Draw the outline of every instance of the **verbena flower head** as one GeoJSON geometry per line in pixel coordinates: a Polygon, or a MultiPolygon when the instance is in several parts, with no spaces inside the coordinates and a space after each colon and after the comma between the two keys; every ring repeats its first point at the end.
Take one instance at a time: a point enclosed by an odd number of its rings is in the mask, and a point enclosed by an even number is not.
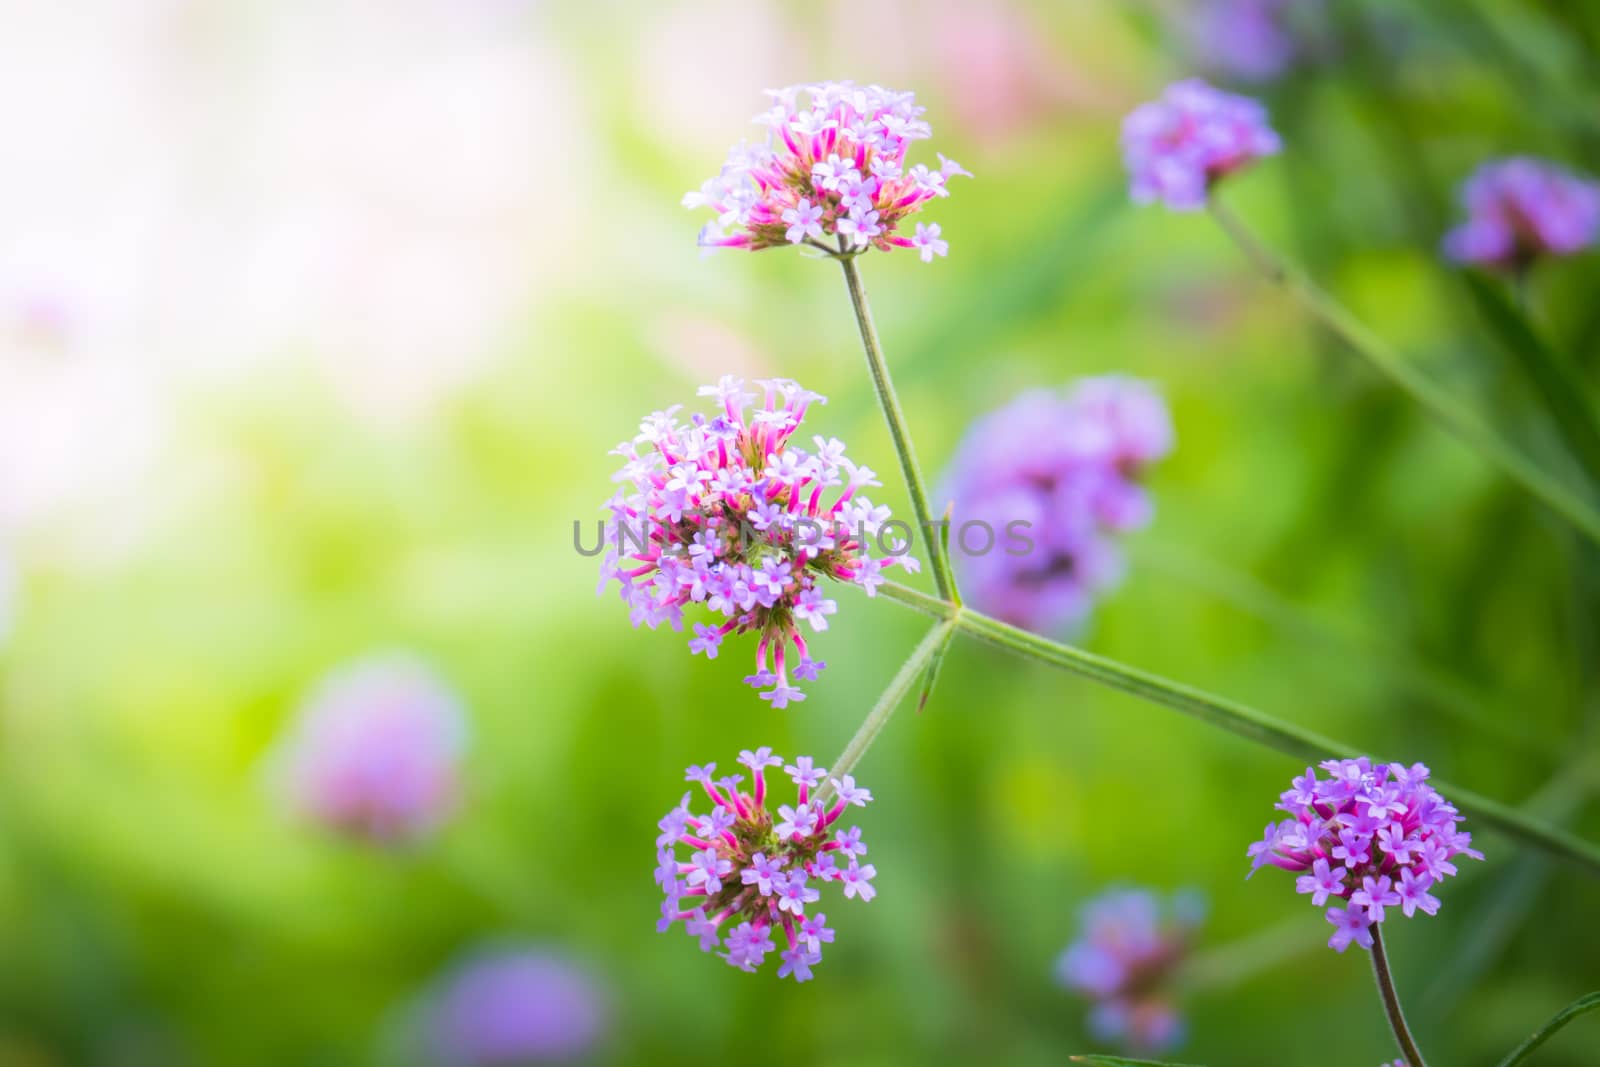
{"type": "Polygon", "coordinates": [[[1066,391],[1035,389],[977,421],[966,434],[942,486],[942,497],[953,501],[952,542],[962,573],[964,594],[976,607],[1015,624],[1039,631],[1052,631],[1083,619],[1097,595],[1115,583],[1122,568],[1115,535],[1146,525],[1152,514],[1150,497],[1139,481],[1150,464],[1172,451],[1174,432],[1165,402],[1151,387],[1132,378],[1107,376],[1083,379],[1066,391]]]}
{"type": "Polygon", "coordinates": [[[605,1034],[609,1015],[607,999],[593,977],[564,955],[533,947],[503,947],[476,953],[447,974],[426,1008],[426,1039],[436,1061],[451,1067],[523,1067],[528,1064],[573,1062],[591,1051],[605,1034]]]}
{"type": "Polygon", "coordinates": [[[720,173],[682,199],[687,208],[709,207],[718,217],[700,232],[701,246],[759,249],[821,241],[830,241],[829,250],[916,248],[925,263],[948,253],[938,225],[918,223],[914,234],[903,233],[900,226],[932,199],[948,196],[947,179],[970,173],[940,154],[938,169],[907,162],[911,143],[932,136],[912,93],[844,82],[824,82],[767,91],[774,104],[754,120],[768,131],[764,142],[733,147],[720,173]]]}
{"type": "Polygon", "coordinates": [[[823,887],[836,882],[846,899],[873,900],[875,867],[863,860],[868,850],[857,827],[844,827],[839,820],[850,806],[865,806],[873,797],[848,775],[832,779],[807,756],[788,764],[766,747],[741,753],[738,762],[750,773],[751,791],[739,791],[746,775],[736,774],[714,779],[715,764],[688,768],[686,780],[699,784],[713,806],[708,814],[691,814],[691,792],[658,823],[656,883],[665,893],[657,929],[663,933],[680,921],[704,952],[716,950],[728,964],[753,973],[773,951],[780,960],[778,976],[807,982],[834,934],[820,908],[823,887]],[[778,768],[798,787],[796,804],[778,804],[774,812],[767,811],[767,769],[778,768]]]}
{"type": "Polygon", "coordinates": [[[1055,976],[1063,986],[1095,1002],[1088,1021],[1097,1039],[1119,1043],[1138,1051],[1157,1052],[1175,1047],[1183,1038],[1184,1024],[1167,987],[1167,979],[1187,955],[1194,930],[1202,917],[1203,907],[1194,892],[1182,892],[1167,898],[1152,890],[1114,889],[1088,902],[1082,909],[1080,936],[1059,956],[1055,976]]]}
{"type": "Polygon", "coordinates": [[[1572,255],[1594,244],[1600,235],[1600,184],[1573,175],[1550,163],[1525,156],[1484,163],[1463,185],[1461,198],[1469,219],[1448,233],[1442,244],[1446,255],[1457,262],[1510,271],[1523,269],[1539,257],[1572,255]]]}
{"type": "Polygon", "coordinates": [[[1461,855],[1482,860],[1482,854],[1470,847],[1471,835],[1456,828],[1461,820],[1458,810],[1429,785],[1427,766],[1377,763],[1363,758],[1323,761],[1324,780],[1309,766],[1275,806],[1291,817],[1267,826],[1263,840],[1248,847],[1253,872],[1266,864],[1297,873],[1296,892],[1310,895],[1313,906],[1327,908],[1325,916],[1335,929],[1328,946],[1342,953],[1352,942],[1369,949],[1372,944],[1371,927],[1397,911],[1409,918],[1418,910],[1432,916],[1441,904],[1431,890],[1458,870],[1452,860],[1461,855]]]}
{"type": "Polygon", "coordinates": [[[399,842],[420,838],[435,829],[455,810],[459,792],[460,765],[466,740],[466,719],[460,704],[448,685],[423,663],[406,656],[386,655],[360,660],[329,675],[309,697],[287,748],[287,784],[294,806],[323,825],[349,835],[381,842],[399,842]]]}
{"type": "Polygon", "coordinates": [[[838,605],[827,597],[823,579],[853,583],[870,595],[884,582],[881,571],[897,564],[915,573],[919,563],[904,552],[908,542],[889,529],[890,511],[861,494],[863,487],[879,485],[872,469],[851,463],[840,440],[813,436],[814,451],[792,442],[810,405],[825,399],[786,379],[759,382],[765,396],[757,405],[740,380],[728,376],[699,392],[715,399],[716,413],[679,421],[676,407],[647,417],[638,436],[614,450],[625,462],[615,479],[626,484],[611,500],[605,538],[611,547],[601,566],[601,591],[615,579],[635,626],[666,623],[681,631],[684,607],[703,603],[715,623],[695,623],[689,651],[714,659],[729,633],[758,634],[755,672],[744,679],[776,708],[805,698],[795,682],[813,680],[827,664],[812,658],[799,624],[821,632],[838,605]],[[871,556],[873,543],[885,556],[871,556]]]}
{"type": "Polygon", "coordinates": [[[1200,0],[1184,20],[1192,51],[1205,67],[1244,81],[1266,81],[1279,77],[1305,52],[1314,27],[1323,19],[1322,0],[1200,0]]]}
{"type": "Polygon", "coordinates": [[[1269,127],[1265,108],[1255,100],[1216,89],[1198,78],[1169,85],[1160,99],[1138,106],[1124,121],[1121,140],[1124,160],[1131,177],[1130,194],[1138,204],[1159,200],[1175,211],[1199,210],[1206,204],[1211,187],[1223,178],[1282,148],[1279,136],[1269,127]]]}

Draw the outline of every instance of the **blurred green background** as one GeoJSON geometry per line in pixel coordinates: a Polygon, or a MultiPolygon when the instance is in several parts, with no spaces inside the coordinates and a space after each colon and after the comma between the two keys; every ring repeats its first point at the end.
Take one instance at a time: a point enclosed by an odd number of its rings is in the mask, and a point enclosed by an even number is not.
{"type": "MultiPolygon", "coordinates": [[[[485,0],[15,5],[0,50],[0,124],[13,148],[0,191],[0,549],[16,575],[0,628],[0,1067],[398,1063],[408,1006],[464,947],[521,936],[583,960],[612,990],[613,1031],[595,1059],[608,1063],[1055,1064],[1090,1048],[1080,1003],[1050,980],[1080,902],[1114,882],[1204,889],[1213,907],[1199,944],[1215,965],[1186,1001],[1192,1037],[1174,1059],[1223,1067],[1376,1063],[1394,1056],[1363,958],[1326,951],[1323,919],[1274,872],[1245,883],[1245,853],[1299,764],[1185,719],[983,647],[959,644],[925,713],[901,712],[857,771],[879,799],[860,817],[879,873],[877,901],[830,909],[839,940],[807,986],[739,973],[654,930],[653,823],[682,794],[681,768],[767,743],[785,755],[834,756],[924,628],[913,614],[847,593],[817,652],[832,664],[801,706],[775,713],[741,685],[745,646],[709,664],[668,631],[635,633],[571,538],[612,492],[610,447],[720,373],[788,375],[831,397],[806,422],[879,471],[894,471],[836,269],[791,253],[699,255],[680,196],[714,171],[774,85],[837,76],[917,90],[941,149],[977,173],[931,212],[952,244],[948,261],[872,255],[862,267],[926,472],[935,479],[970,420],[1031,386],[1113,371],[1157,381],[1173,406],[1180,446],[1154,473],[1157,520],[1131,542],[1129,577],[1078,638],[1092,650],[1240,700],[1514,803],[1532,799],[1590,840],[1600,838],[1595,723],[1600,714],[1600,558],[1259,282],[1210,220],[1126,204],[1116,136],[1124,112],[1197,66],[1172,4],[882,0],[533,3],[485,0]],[[357,656],[392,647],[422,655],[462,694],[473,732],[463,810],[434,842],[389,851],[338,841],[285,815],[265,779],[273,747],[318,679],[357,656]]],[[[1525,381],[1435,253],[1461,179],[1486,157],[1529,152],[1600,173],[1600,7],[1586,3],[1327,1],[1309,55],[1251,92],[1267,102],[1287,150],[1229,186],[1229,203],[1403,349],[1556,471],[1568,463],[1525,381]]],[[[1482,833],[1488,863],[1444,888],[1438,917],[1391,925],[1390,950],[1421,1041],[1442,1064],[1490,1064],[1561,1005],[1600,984],[1600,883],[1482,833]]],[[[1591,381],[1600,370],[1600,262],[1592,255],[1542,267],[1531,281],[1533,320],[1591,381]]],[[[1600,1064],[1600,1018],[1569,1028],[1536,1062],[1600,1064]]],[[[878,496],[907,512],[896,476],[878,496]]]]}

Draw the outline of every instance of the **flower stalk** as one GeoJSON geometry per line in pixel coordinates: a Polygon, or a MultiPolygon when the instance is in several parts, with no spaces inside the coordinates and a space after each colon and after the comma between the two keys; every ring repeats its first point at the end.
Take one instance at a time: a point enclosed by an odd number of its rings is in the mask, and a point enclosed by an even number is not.
{"type": "Polygon", "coordinates": [[[881,410],[888,426],[940,598],[948,602],[956,602],[955,584],[947,553],[938,537],[916,455],[899,401],[890,376],[854,254],[837,254],[842,269],[858,326],[868,367],[881,410]]]}
{"type": "Polygon", "coordinates": [[[1407,1025],[1394,984],[1379,925],[1375,924],[1371,927],[1372,943],[1370,953],[1375,978],[1389,1023],[1408,1067],[1426,1067],[1425,1062],[1407,1025]]]}
{"type": "MultiPolygon", "coordinates": [[[[931,617],[950,620],[961,633],[1147,701],[1176,710],[1251,741],[1305,760],[1352,757],[1359,750],[1251,707],[1014,627],[967,607],[960,607],[890,581],[878,587],[878,594],[931,617]]],[[[1600,847],[1502,803],[1433,778],[1434,785],[1451,796],[1461,810],[1488,827],[1582,867],[1592,875],[1600,876],[1600,847]]]]}
{"type": "Polygon", "coordinates": [[[1600,511],[1535,464],[1446,391],[1438,387],[1341,304],[1265,246],[1244,223],[1213,195],[1207,205],[1213,218],[1267,281],[1287,292],[1305,310],[1415,400],[1438,423],[1596,543],[1600,543],[1600,511]]]}
{"type": "MultiPolygon", "coordinates": [[[[876,702],[831,768],[832,775],[837,778],[850,774],[902,702],[919,676],[929,667],[935,656],[944,647],[955,627],[954,619],[946,619],[932,627],[901,667],[876,702]]],[[[832,787],[830,782],[823,784],[818,796],[826,796],[832,787]]]]}

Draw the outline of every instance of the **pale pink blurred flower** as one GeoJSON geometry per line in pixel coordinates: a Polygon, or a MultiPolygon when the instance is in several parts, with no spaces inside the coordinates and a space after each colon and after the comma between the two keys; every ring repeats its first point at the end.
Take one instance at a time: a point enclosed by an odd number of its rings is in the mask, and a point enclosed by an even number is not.
{"type": "Polygon", "coordinates": [[[1058,112],[1112,113],[1121,106],[1123,93],[1096,74],[1092,64],[1079,61],[1067,47],[1073,36],[1051,32],[1062,18],[1093,20],[1092,12],[1081,16],[1074,8],[1058,9],[1049,27],[1029,8],[984,0],[832,0],[825,9],[830,55],[838,54],[839,69],[868,71],[872,79],[894,83],[926,85],[941,114],[951,114],[964,137],[985,146],[1001,143],[1058,112]]]}
{"type": "Polygon", "coordinates": [[[75,567],[119,559],[136,546],[149,528],[159,496],[147,477],[169,431],[168,400],[159,373],[140,369],[133,347],[138,335],[119,301],[106,291],[107,280],[53,267],[50,257],[19,242],[0,252],[0,537],[29,543],[29,557],[75,567]]]}
{"type": "Polygon", "coordinates": [[[432,833],[454,812],[460,795],[460,765],[466,742],[466,717],[453,690],[425,664],[409,656],[391,654],[364,658],[335,671],[319,684],[303,707],[286,744],[283,782],[295,810],[334,831],[383,843],[409,842],[432,833]]]}

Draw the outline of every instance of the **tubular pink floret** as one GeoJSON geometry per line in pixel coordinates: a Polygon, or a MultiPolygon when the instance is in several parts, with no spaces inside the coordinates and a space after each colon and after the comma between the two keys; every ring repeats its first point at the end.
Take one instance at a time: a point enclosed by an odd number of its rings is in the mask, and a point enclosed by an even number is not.
{"type": "MultiPolygon", "coordinates": [[[[906,159],[910,143],[932,136],[913,95],[876,86],[858,87],[849,82],[826,82],[769,91],[775,105],[755,120],[768,128],[765,144],[734,146],[720,173],[683,198],[685,207],[712,209],[718,217],[701,231],[701,246],[759,249],[832,240],[840,251],[907,247],[895,229],[930,199],[948,195],[947,178],[970,173],[941,155],[937,171],[920,164],[907,170],[906,159]]],[[[923,261],[948,253],[946,243],[923,249],[923,261]]]]}
{"type": "Polygon", "coordinates": [[[603,589],[615,579],[634,625],[683,627],[682,609],[697,602],[723,617],[713,624],[695,623],[689,649],[714,660],[729,633],[756,632],[755,671],[744,679],[777,709],[805,699],[797,683],[813,681],[826,664],[812,659],[799,631],[802,622],[821,632],[838,605],[824,594],[822,579],[860,584],[870,595],[883,567],[897,563],[915,571],[916,561],[881,538],[891,514],[857,492],[876,483],[872,470],[850,463],[839,440],[816,437],[814,453],[793,443],[804,412],[822,398],[785,379],[760,382],[766,396],[758,407],[740,380],[727,376],[702,390],[724,414],[678,422],[675,408],[648,416],[636,437],[613,451],[625,461],[615,480],[632,484],[632,493],[614,495],[604,533],[610,549],[601,565],[603,589]],[[840,500],[824,510],[821,502],[829,489],[841,489],[840,500]],[[880,560],[868,555],[872,540],[888,555],[880,560]],[[632,550],[638,566],[622,566],[632,550]]]}
{"type": "MultiPolygon", "coordinates": [[[[784,768],[800,790],[798,806],[780,805],[772,815],[765,809],[765,769],[784,763],[766,747],[741,753],[738,761],[752,772],[755,793],[746,796],[731,787],[717,798],[712,813],[701,817],[688,813],[689,794],[659,822],[656,881],[665,894],[657,929],[664,932],[680,921],[707,953],[721,946],[723,959],[742,970],[754,971],[777,946],[768,933],[780,927],[788,947],[780,952],[779,976],[807,982],[822,956],[821,944],[834,940],[834,931],[825,926],[826,915],[811,908],[821,900],[820,882],[840,882],[845,898],[873,899],[875,868],[857,860],[868,851],[857,828],[831,833],[829,827],[847,805],[863,806],[873,798],[848,775],[831,781],[840,800],[825,816],[821,802],[808,799],[808,792],[827,775],[807,756],[784,768]],[[714,845],[682,834],[684,825],[717,827],[714,845]],[[676,855],[675,844],[687,843],[692,853],[685,862],[676,855]],[[703,900],[703,905],[685,909],[680,901],[703,900]]],[[[706,782],[715,767],[689,767],[687,779],[706,782]]]]}
{"type": "Polygon", "coordinates": [[[1389,909],[1398,908],[1409,918],[1419,909],[1432,916],[1441,904],[1429,891],[1458,871],[1452,860],[1461,855],[1481,860],[1483,855],[1471,847],[1471,834],[1458,831],[1459,811],[1428,784],[1429,770],[1423,764],[1375,763],[1365,758],[1325,761],[1319,766],[1331,776],[1324,780],[1310,767],[1281,796],[1277,807],[1291,817],[1267,826],[1263,840],[1248,847],[1253,872],[1266,864],[1292,871],[1310,871],[1296,878],[1296,892],[1311,895],[1313,905],[1321,908],[1332,898],[1342,905],[1329,908],[1324,916],[1336,927],[1328,945],[1341,953],[1352,943],[1371,948],[1373,925],[1384,921],[1389,909]]]}

